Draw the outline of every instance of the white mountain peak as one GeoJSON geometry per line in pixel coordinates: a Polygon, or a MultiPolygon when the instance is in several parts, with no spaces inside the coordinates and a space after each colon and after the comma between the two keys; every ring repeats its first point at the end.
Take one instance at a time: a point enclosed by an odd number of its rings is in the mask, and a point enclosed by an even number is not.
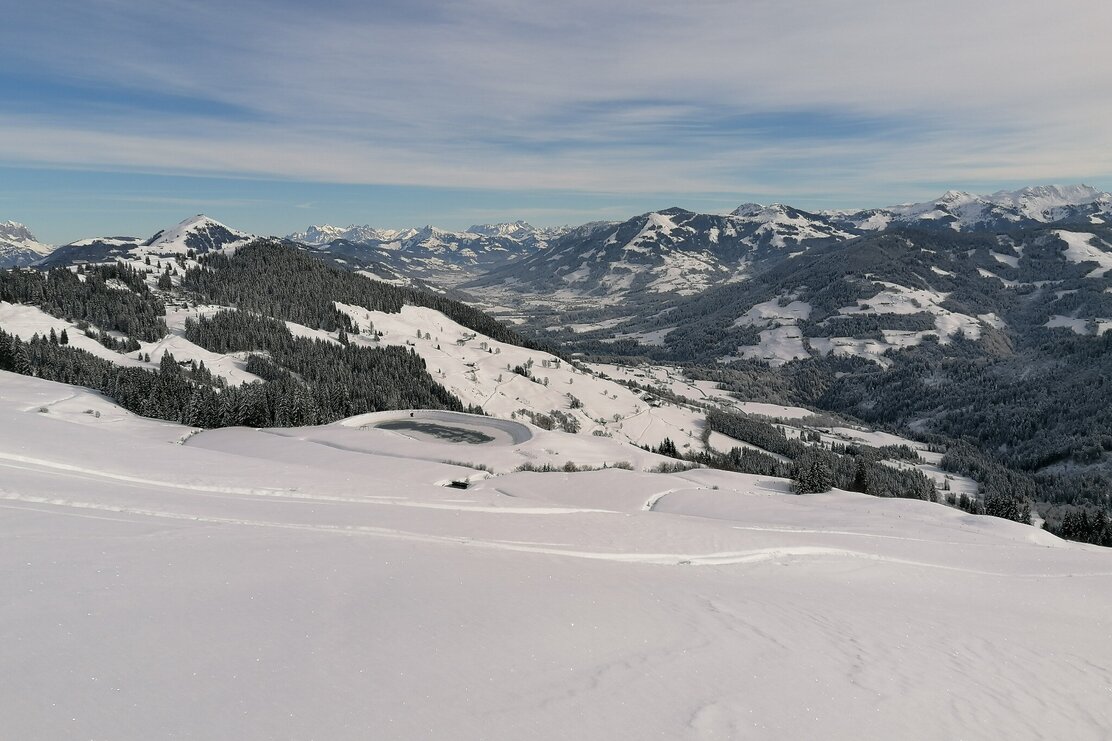
{"type": "Polygon", "coordinates": [[[53,251],[53,246],[39,242],[31,231],[24,224],[11,220],[0,222],[0,267],[30,264],[53,251]]]}
{"type": "Polygon", "coordinates": [[[525,220],[518,220],[513,222],[486,224],[478,224],[470,226],[466,232],[488,236],[519,237],[539,231],[525,220]]]}
{"type": "Polygon", "coordinates": [[[250,236],[229,227],[203,214],[198,214],[184,220],[171,229],[164,231],[152,238],[151,245],[161,245],[179,241],[191,233],[215,228],[224,230],[246,239],[250,236]]]}
{"type": "Polygon", "coordinates": [[[743,217],[748,217],[759,213],[765,209],[764,205],[756,203],[743,203],[731,212],[731,215],[743,217]]]}

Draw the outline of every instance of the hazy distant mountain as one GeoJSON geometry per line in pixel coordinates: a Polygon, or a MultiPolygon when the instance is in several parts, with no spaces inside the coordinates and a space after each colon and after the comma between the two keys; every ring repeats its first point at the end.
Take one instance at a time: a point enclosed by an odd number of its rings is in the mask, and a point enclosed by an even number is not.
{"type": "Polygon", "coordinates": [[[25,266],[37,262],[50,253],[54,247],[39,242],[28,228],[22,224],[12,221],[0,222],[0,269],[4,268],[25,266]]]}
{"type": "Polygon", "coordinates": [[[287,239],[309,245],[324,245],[336,240],[346,240],[352,242],[376,242],[389,241],[396,238],[401,232],[397,230],[382,230],[367,226],[361,226],[351,225],[347,227],[338,227],[330,225],[311,225],[304,231],[288,235],[287,239]]]}
{"type": "Polygon", "coordinates": [[[379,229],[368,226],[350,226],[343,228],[327,225],[316,225],[288,236],[290,240],[314,247],[318,254],[330,254],[348,262],[373,261],[410,278],[431,281],[445,285],[453,285],[478,276],[547,247],[551,241],[568,230],[564,228],[538,228],[522,221],[512,223],[475,225],[462,232],[444,230],[431,226],[398,230],[379,229]]]}
{"type": "Polygon", "coordinates": [[[880,230],[893,226],[913,226],[921,228],[940,228],[964,231],[1006,230],[1058,222],[1075,221],[1102,224],[1112,219],[1112,195],[1085,185],[1047,185],[983,195],[951,190],[932,201],[856,211],[826,213],[833,221],[859,229],[880,230]]]}

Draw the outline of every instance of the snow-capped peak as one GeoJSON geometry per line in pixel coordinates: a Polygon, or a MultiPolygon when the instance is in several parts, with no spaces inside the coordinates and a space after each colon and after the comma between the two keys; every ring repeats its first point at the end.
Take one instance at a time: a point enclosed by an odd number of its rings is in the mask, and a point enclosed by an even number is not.
{"type": "Polygon", "coordinates": [[[9,220],[0,223],[0,268],[14,267],[32,264],[54,250],[53,246],[45,244],[39,242],[28,228],[21,223],[9,220]]]}
{"type": "Polygon", "coordinates": [[[28,228],[21,223],[9,220],[0,223],[0,244],[9,245],[17,245],[21,248],[44,255],[49,253],[54,247],[39,242],[28,228]]]}
{"type": "Polygon", "coordinates": [[[158,232],[144,243],[145,252],[163,254],[178,252],[184,253],[190,250],[201,253],[236,245],[252,239],[253,235],[238,231],[202,214],[198,214],[183,221],[171,229],[158,232]]]}
{"type": "Polygon", "coordinates": [[[745,203],[740,205],[730,213],[731,215],[746,218],[754,216],[760,213],[766,209],[765,205],[754,203],[745,203]]]}
{"type": "Polygon", "coordinates": [[[740,206],[731,213],[732,216],[752,222],[763,223],[782,221],[786,219],[797,219],[805,213],[781,203],[774,203],[767,205],[748,203],[740,206]]]}
{"type": "Polygon", "coordinates": [[[1047,185],[1028,187],[1012,191],[1001,191],[988,195],[979,195],[951,189],[937,198],[929,201],[847,213],[823,212],[828,216],[863,229],[882,229],[894,223],[948,228],[958,231],[973,229],[1004,228],[1025,223],[1046,223],[1093,214],[1112,212],[1112,195],[1087,185],[1047,185]]]}
{"type": "Polygon", "coordinates": [[[368,242],[387,242],[400,238],[404,238],[403,233],[397,230],[375,228],[369,225],[352,225],[345,227],[339,227],[332,225],[312,225],[302,232],[296,232],[288,235],[288,239],[305,244],[317,246],[325,245],[336,240],[344,240],[357,243],[368,242]]]}
{"type": "Polygon", "coordinates": [[[518,220],[510,223],[480,224],[473,225],[468,228],[466,232],[488,236],[497,236],[515,238],[520,238],[537,232],[538,230],[530,224],[522,220],[518,220]]]}
{"type": "Polygon", "coordinates": [[[751,229],[756,225],[755,237],[767,239],[769,244],[779,249],[786,247],[789,243],[797,245],[805,240],[837,238],[849,238],[855,235],[833,225],[828,215],[808,213],[781,203],[774,203],[767,205],[752,203],[745,203],[736,208],[730,215],[738,229],[751,229]]]}
{"type": "Polygon", "coordinates": [[[310,244],[323,244],[336,239],[342,239],[347,231],[355,227],[350,227],[346,230],[342,228],[330,225],[311,225],[303,232],[290,233],[289,238],[299,242],[310,244]]]}
{"type": "Polygon", "coordinates": [[[1095,203],[1112,204],[1112,195],[1082,183],[1074,185],[1048,185],[1028,187],[1013,191],[1000,191],[984,197],[984,200],[997,205],[1016,209],[1026,217],[1041,221],[1056,219],[1061,210],[1095,203]]]}
{"type": "Polygon", "coordinates": [[[955,190],[951,189],[946,191],[942,196],[936,199],[936,203],[947,204],[956,204],[969,202],[977,199],[977,196],[968,192],[955,190]]]}

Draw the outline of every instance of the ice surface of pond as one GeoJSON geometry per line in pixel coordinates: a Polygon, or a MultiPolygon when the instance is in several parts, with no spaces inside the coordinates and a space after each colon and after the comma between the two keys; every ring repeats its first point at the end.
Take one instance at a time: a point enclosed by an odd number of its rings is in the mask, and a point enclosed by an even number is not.
{"type": "Polygon", "coordinates": [[[479,415],[443,410],[404,410],[391,412],[380,412],[357,416],[344,421],[345,425],[388,430],[422,442],[481,445],[517,445],[528,441],[534,436],[528,426],[518,422],[479,415]]]}
{"type": "Polygon", "coordinates": [[[478,444],[493,442],[495,438],[475,429],[467,429],[440,423],[416,419],[410,420],[398,420],[390,421],[377,425],[378,428],[405,432],[410,431],[418,433],[423,437],[428,436],[447,442],[457,443],[478,444]]]}

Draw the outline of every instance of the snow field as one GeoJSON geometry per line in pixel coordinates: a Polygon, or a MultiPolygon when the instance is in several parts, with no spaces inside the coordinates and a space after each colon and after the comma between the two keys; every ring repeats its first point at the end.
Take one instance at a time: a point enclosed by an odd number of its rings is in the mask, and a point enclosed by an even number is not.
{"type": "Polygon", "coordinates": [[[652,268],[651,272],[655,277],[647,286],[648,290],[657,293],[674,293],[681,296],[692,296],[709,289],[717,280],[721,280],[727,272],[734,272],[743,275],[746,269],[744,265],[735,271],[727,271],[720,261],[708,253],[703,253],[676,251],[665,251],[661,256],[664,264],[652,268]]]}
{"type": "Polygon", "coordinates": [[[813,307],[807,302],[793,300],[782,306],[777,298],[754,305],[743,315],[734,321],[732,327],[747,326],[764,326],[788,324],[793,324],[799,320],[805,320],[809,318],[813,307]]]}
{"type": "Polygon", "coordinates": [[[1112,330],[1112,318],[1094,318],[1090,319],[1063,315],[1052,315],[1042,326],[1049,328],[1066,328],[1079,335],[1093,335],[1100,336],[1107,332],[1112,330]]]}
{"type": "Polygon", "coordinates": [[[1074,263],[1094,262],[1099,266],[1087,274],[1086,278],[1100,278],[1106,275],[1108,271],[1112,269],[1112,252],[1107,251],[1093,244],[1096,235],[1089,233],[1080,233],[1061,230],[1055,230],[1055,234],[1067,245],[1062,254],[1065,259],[1074,263]]]}
{"type": "MultiPolygon", "coordinates": [[[[1105,550],[1064,542],[1031,528],[925,503],[841,494],[786,496],[786,481],[706,470],[667,475],[620,471],[498,475],[460,491],[435,484],[466,469],[426,460],[425,443],[340,425],[294,430],[219,429],[183,439],[190,430],[104,408],[101,417],[61,411],[99,403],[82,389],[0,373],[0,587],[8,597],[0,610],[0,660],[15,670],[0,677],[0,714],[12,738],[156,739],[168,733],[196,738],[463,739],[761,738],[768,739],[1101,738],[1112,723],[1109,683],[1112,576],[1105,550]]],[[[575,439],[553,434],[548,447],[575,439]]]]}

